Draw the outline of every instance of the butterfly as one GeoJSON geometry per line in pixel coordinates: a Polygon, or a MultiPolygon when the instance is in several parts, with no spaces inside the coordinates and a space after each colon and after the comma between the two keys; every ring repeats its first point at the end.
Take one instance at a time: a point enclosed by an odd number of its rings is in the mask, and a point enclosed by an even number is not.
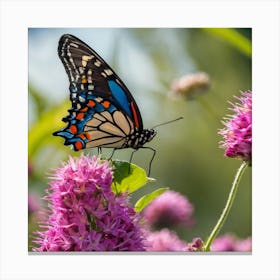
{"type": "Polygon", "coordinates": [[[132,148],[137,151],[140,148],[147,148],[153,151],[153,159],[156,151],[150,147],[143,147],[143,145],[152,140],[156,134],[155,129],[144,129],[140,111],[131,93],[122,81],[108,64],[90,47],[82,41],[73,35],[65,34],[60,38],[58,46],[58,54],[66,70],[70,83],[70,99],[72,104],[72,108],[68,110],[69,114],[61,120],[68,124],[63,128],[53,133],[53,135],[63,137],[65,140],[64,145],[71,145],[76,152],[82,149],[97,147],[99,150],[103,147],[117,149],[132,148]]]}

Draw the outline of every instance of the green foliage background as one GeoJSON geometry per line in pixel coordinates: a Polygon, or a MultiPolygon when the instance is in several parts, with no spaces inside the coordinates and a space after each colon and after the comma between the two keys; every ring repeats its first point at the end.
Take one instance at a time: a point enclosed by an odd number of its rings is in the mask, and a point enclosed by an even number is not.
{"type": "MultiPolygon", "coordinates": [[[[150,183],[144,188],[134,193],[132,199],[134,203],[142,196],[158,188],[168,187],[187,196],[195,208],[195,225],[189,229],[177,229],[182,238],[190,242],[195,235],[205,239],[216,222],[225,204],[230,187],[240,161],[223,157],[223,150],[219,148],[220,137],[216,131],[222,127],[221,120],[225,115],[230,114],[228,101],[235,101],[234,96],[240,96],[240,90],[244,91],[252,88],[251,29],[212,28],[182,29],[40,29],[31,28],[29,32],[29,124],[28,147],[29,163],[31,170],[29,177],[29,192],[43,196],[48,182],[47,175],[70,155],[76,156],[80,154],[63,145],[63,140],[51,134],[65,125],[61,120],[70,107],[67,76],[57,54],[57,42],[62,34],[69,33],[80,38],[96,50],[120,76],[134,96],[141,110],[145,128],[149,128],[157,124],[182,116],[184,119],[172,124],[158,128],[158,134],[150,144],[157,152],[152,168],[151,176],[157,180],[150,183]],[[190,101],[183,99],[174,101],[168,97],[172,81],[180,76],[197,72],[203,71],[209,74],[211,81],[210,91],[190,101]]],[[[251,234],[252,197],[251,168],[248,168],[242,180],[231,213],[221,233],[232,232],[243,239],[251,234]]],[[[140,150],[134,157],[134,163],[147,170],[151,154],[146,150],[140,150]]],[[[131,149],[115,152],[114,159],[129,160],[131,149]]],[[[29,237],[37,227],[36,221],[29,219],[29,237]]],[[[84,151],[85,153],[96,154],[96,149],[84,151]]],[[[112,153],[108,149],[103,156],[108,156],[112,153]]]]}

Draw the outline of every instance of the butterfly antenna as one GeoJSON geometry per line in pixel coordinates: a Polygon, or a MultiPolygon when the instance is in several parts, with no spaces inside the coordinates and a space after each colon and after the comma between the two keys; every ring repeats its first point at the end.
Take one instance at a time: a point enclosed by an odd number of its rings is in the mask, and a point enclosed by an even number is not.
{"type": "Polygon", "coordinates": [[[171,123],[177,121],[181,119],[183,119],[183,117],[179,117],[179,118],[166,122],[159,124],[151,128],[153,129],[157,127],[171,123]]]}

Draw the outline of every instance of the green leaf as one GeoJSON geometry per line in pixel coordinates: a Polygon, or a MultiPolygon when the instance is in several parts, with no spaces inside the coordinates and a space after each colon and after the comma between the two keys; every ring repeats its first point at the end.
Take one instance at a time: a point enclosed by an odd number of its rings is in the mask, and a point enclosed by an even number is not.
{"type": "Polygon", "coordinates": [[[46,97],[47,95],[39,91],[29,82],[28,87],[28,92],[30,96],[31,97],[33,98],[36,108],[37,113],[36,111],[38,117],[40,117],[43,112],[50,106],[50,102],[49,101],[46,97]]]}
{"type": "Polygon", "coordinates": [[[70,107],[69,102],[67,101],[58,106],[53,107],[48,111],[43,113],[40,117],[38,121],[29,129],[28,138],[28,151],[29,157],[32,157],[40,148],[48,143],[57,141],[59,144],[59,140],[54,139],[58,137],[53,137],[52,133],[57,130],[63,127],[63,123],[61,120],[62,118],[70,107]]]}
{"type": "Polygon", "coordinates": [[[236,30],[232,28],[203,28],[204,30],[205,31],[214,35],[221,38],[244,54],[250,57],[251,57],[252,53],[252,46],[251,41],[236,30]]]}
{"type": "Polygon", "coordinates": [[[156,198],[163,193],[169,189],[170,188],[160,188],[156,190],[149,194],[145,195],[138,200],[135,205],[135,210],[136,212],[140,212],[149,204],[156,198]]]}
{"type": "Polygon", "coordinates": [[[151,179],[147,177],[145,170],[133,164],[123,161],[119,161],[115,160],[114,162],[113,160],[114,170],[114,178],[112,186],[112,190],[116,193],[122,193],[126,192],[131,193],[137,190],[145,185],[151,179]]]}

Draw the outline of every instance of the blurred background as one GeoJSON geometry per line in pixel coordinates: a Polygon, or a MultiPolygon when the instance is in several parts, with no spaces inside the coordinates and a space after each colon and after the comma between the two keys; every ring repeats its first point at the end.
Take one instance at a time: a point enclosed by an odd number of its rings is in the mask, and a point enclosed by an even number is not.
{"type": "MultiPolygon", "coordinates": [[[[63,66],[57,54],[58,39],[64,34],[68,33],[76,36],[93,48],[115,71],[131,91],[140,109],[145,128],[150,128],[156,125],[183,116],[181,121],[159,127],[157,136],[148,145],[157,150],[152,166],[151,176],[157,180],[132,195],[132,203],[142,195],[160,187],[168,187],[187,196],[194,207],[195,226],[187,229],[178,228],[177,232],[181,238],[189,242],[196,236],[206,239],[216,222],[225,204],[233,179],[241,161],[225,157],[219,143],[222,138],[217,132],[223,126],[221,122],[223,117],[231,113],[229,101],[236,102],[234,96],[240,96],[240,91],[252,90],[251,29],[212,28],[170,29],[121,29],[117,28],[107,29],[100,28],[82,29],[31,28],[28,33],[29,41],[29,77],[29,144],[28,148],[29,162],[28,166],[29,178],[29,250],[31,246],[32,233],[38,229],[37,220],[40,215],[32,215],[32,211],[45,205],[38,197],[45,196],[45,190],[48,186],[48,175],[70,155],[79,156],[80,152],[73,152],[69,146],[63,146],[63,138],[51,136],[53,132],[63,127],[65,123],[61,121],[71,107],[69,99],[69,81],[63,66]],[[181,77],[194,74],[203,71],[204,83],[195,85],[189,90],[177,92],[181,77]]],[[[251,168],[248,168],[241,181],[236,199],[229,217],[219,235],[230,232],[241,238],[251,235],[251,214],[252,207],[251,168]]],[[[142,149],[135,154],[133,162],[148,171],[152,151],[142,149]]],[[[128,161],[132,149],[115,151],[114,158],[128,161]]],[[[105,155],[111,156],[111,149],[103,149],[105,155]]],[[[91,154],[97,154],[97,149],[84,151],[91,154]]]]}

